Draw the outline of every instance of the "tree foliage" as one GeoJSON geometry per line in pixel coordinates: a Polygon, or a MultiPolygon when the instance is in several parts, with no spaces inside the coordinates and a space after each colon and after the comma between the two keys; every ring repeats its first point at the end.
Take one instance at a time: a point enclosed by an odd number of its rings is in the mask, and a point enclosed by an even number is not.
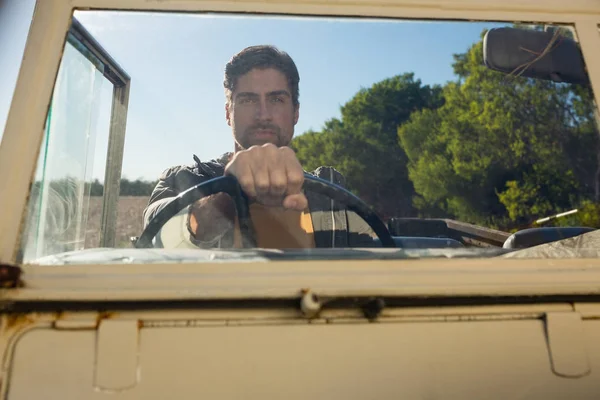
{"type": "Polygon", "coordinates": [[[525,225],[537,218],[573,208],[583,201],[594,197],[598,156],[598,134],[594,120],[591,92],[580,86],[507,76],[488,69],[482,65],[483,42],[478,42],[471,47],[467,53],[455,56],[454,70],[459,79],[443,87],[445,105],[438,109],[414,113],[408,123],[399,128],[399,139],[409,158],[409,174],[419,196],[419,204],[423,210],[436,209],[461,220],[492,226],[511,227],[525,225]]]}
{"type": "MultiPolygon", "coordinates": [[[[150,196],[158,181],[148,181],[139,179],[131,180],[122,177],[120,185],[120,196],[150,196]]],[[[90,196],[103,196],[104,186],[98,179],[96,179],[90,183],[90,196]]]]}
{"type": "Polygon", "coordinates": [[[320,131],[311,131],[294,138],[292,145],[306,170],[310,170],[322,165],[333,165],[347,177],[348,187],[385,217],[447,217],[507,230],[526,226],[538,218],[579,207],[582,211],[568,221],[593,226],[600,199],[600,142],[594,114],[594,104],[591,90],[585,87],[504,75],[483,67],[483,45],[481,39],[464,53],[455,55],[453,66],[456,78],[442,87],[424,85],[410,73],[395,76],[361,90],[341,108],[341,119],[330,119],[320,131]]]}
{"type": "Polygon", "coordinates": [[[346,176],[349,188],[368,203],[374,205],[383,216],[410,216],[414,211],[412,203],[414,189],[408,175],[406,154],[398,144],[397,127],[407,121],[411,114],[422,109],[438,108],[443,102],[440,87],[431,87],[422,85],[421,80],[414,80],[414,74],[410,73],[386,79],[358,92],[351,100],[341,107],[341,120],[335,118],[327,121],[321,132],[311,131],[297,137],[292,143],[299,159],[306,169],[313,169],[322,165],[332,165],[346,176]]]}

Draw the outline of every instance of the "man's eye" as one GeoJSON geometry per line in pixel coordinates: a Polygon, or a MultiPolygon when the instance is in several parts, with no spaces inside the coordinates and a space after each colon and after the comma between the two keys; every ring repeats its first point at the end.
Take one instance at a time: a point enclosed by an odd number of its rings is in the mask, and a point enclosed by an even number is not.
{"type": "Polygon", "coordinates": [[[270,100],[274,103],[283,103],[284,101],[285,100],[281,97],[274,97],[270,100]]]}
{"type": "Polygon", "coordinates": [[[253,98],[243,98],[238,100],[239,104],[251,104],[255,102],[255,99],[253,98]]]}

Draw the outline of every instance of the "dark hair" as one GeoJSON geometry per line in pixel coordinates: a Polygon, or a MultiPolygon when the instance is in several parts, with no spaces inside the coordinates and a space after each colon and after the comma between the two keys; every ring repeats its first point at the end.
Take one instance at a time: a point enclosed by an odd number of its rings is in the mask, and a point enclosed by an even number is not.
{"type": "Polygon", "coordinates": [[[228,103],[232,102],[231,96],[237,84],[238,78],[256,68],[260,69],[273,68],[278,70],[286,76],[291,91],[292,101],[296,107],[299,103],[299,74],[296,66],[293,60],[287,53],[282,51],[271,45],[258,45],[246,48],[234,55],[226,65],[225,70],[224,86],[228,103]]]}

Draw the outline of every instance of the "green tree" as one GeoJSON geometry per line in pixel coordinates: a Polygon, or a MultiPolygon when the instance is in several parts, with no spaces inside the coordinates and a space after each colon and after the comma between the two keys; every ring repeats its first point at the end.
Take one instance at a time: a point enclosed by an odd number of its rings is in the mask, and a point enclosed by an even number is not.
{"type": "MultiPolygon", "coordinates": [[[[120,196],[150,196],[158,181],[148,181],[137,179],[132,181],[126,178],[122,178],[120,184],[120,190],[119,192],[120,196]]],[[[104,191],[104,185],[96,179],[90,183],[90,196],[102,196],[104,191]]]]}
{"type": "Polygon", "coordinates": [[[414,74],[409,73],[386,79],[360,91],[349,101],[341,107],[342,120],[334,119],[328,121],[320,132],[310,131],[293,139],[292,146],[296,151],[299,159],[306,169],[312,169],[322,165],[334,166],[345,175],[349,188],[379,212],[383,217],[400,216],[411,216],[414,212],[412,201],[414,193],[414,189],[408,175],[407,163],[408,159],[402,148],[398,145],[397,134],[398,127],[409,119],[410,115],[419,110],[439,107],[443,102],[441,95],[441,88],[422,85],[421,80],[414,80],[414,74]]]}
{"type": "Polygon", "coordinates": [[[423,215],[437,212],[466,221],[490,226],[507,227],[525,224],[538,217],[572,208],[586,199],[593,198],[596,185],[595,172],[598,168],[598,133],[594,123],[592,98],[589,89],[577,86],[508,76],[490,70],[483,66],[483,45],[481,40],[463,54],[455,55],[454,70],[458,79],[446,85],[443,90],[445,105],[437,109],[415,112],[407,123],[398,129],[399,140],[408,157],[409,176],[416,190],[415,204],[423,215]]]}
{"type": "Polygon", "coordinates": [[[155,181],[146,181],[138,179],[132,181],[126,178],[122,178],[120,185],[120,196],[150,196],[157,182],[155,181]]]}
{"type": "Polygon", "coordinates": [[[103,185],[98,179],[94,179],[90,184],[90,196],[102,196],[103,194],[104,189],[103,185]]]}

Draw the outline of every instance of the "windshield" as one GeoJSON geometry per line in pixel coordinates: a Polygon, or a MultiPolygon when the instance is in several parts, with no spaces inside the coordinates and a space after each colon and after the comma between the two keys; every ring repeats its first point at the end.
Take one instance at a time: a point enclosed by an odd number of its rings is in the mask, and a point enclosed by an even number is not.
{"type": "Polygon", "coordinates": [[[21,255],[24,262],[65,261],[64,253],[77,252],[76,263],[98,248],[128,249],[126,258],[135,260],[136,247],[152,247],[188,259],[191,251],[223,251],[227,259],[247,248],[288,249],[282,253],[300,257],[326,257],[438,256],[499,257],[536,247],[533,257],[564,256],[560,244],[573,249],[569,256],[598,256],[600,219],[600,142],[597,111],[589,81],[559,82],[523,75],[531,63],[504,74],[484,63],[484,39],[487,31],[505,27],[549,33],[554,39],[547,49],[519,48],[536,59],[555,49],[554,43],[578,42],[573,27],[513,23],[197,14],[77,11],[65,48],[51,104],[21,242],[21,255]]]}

